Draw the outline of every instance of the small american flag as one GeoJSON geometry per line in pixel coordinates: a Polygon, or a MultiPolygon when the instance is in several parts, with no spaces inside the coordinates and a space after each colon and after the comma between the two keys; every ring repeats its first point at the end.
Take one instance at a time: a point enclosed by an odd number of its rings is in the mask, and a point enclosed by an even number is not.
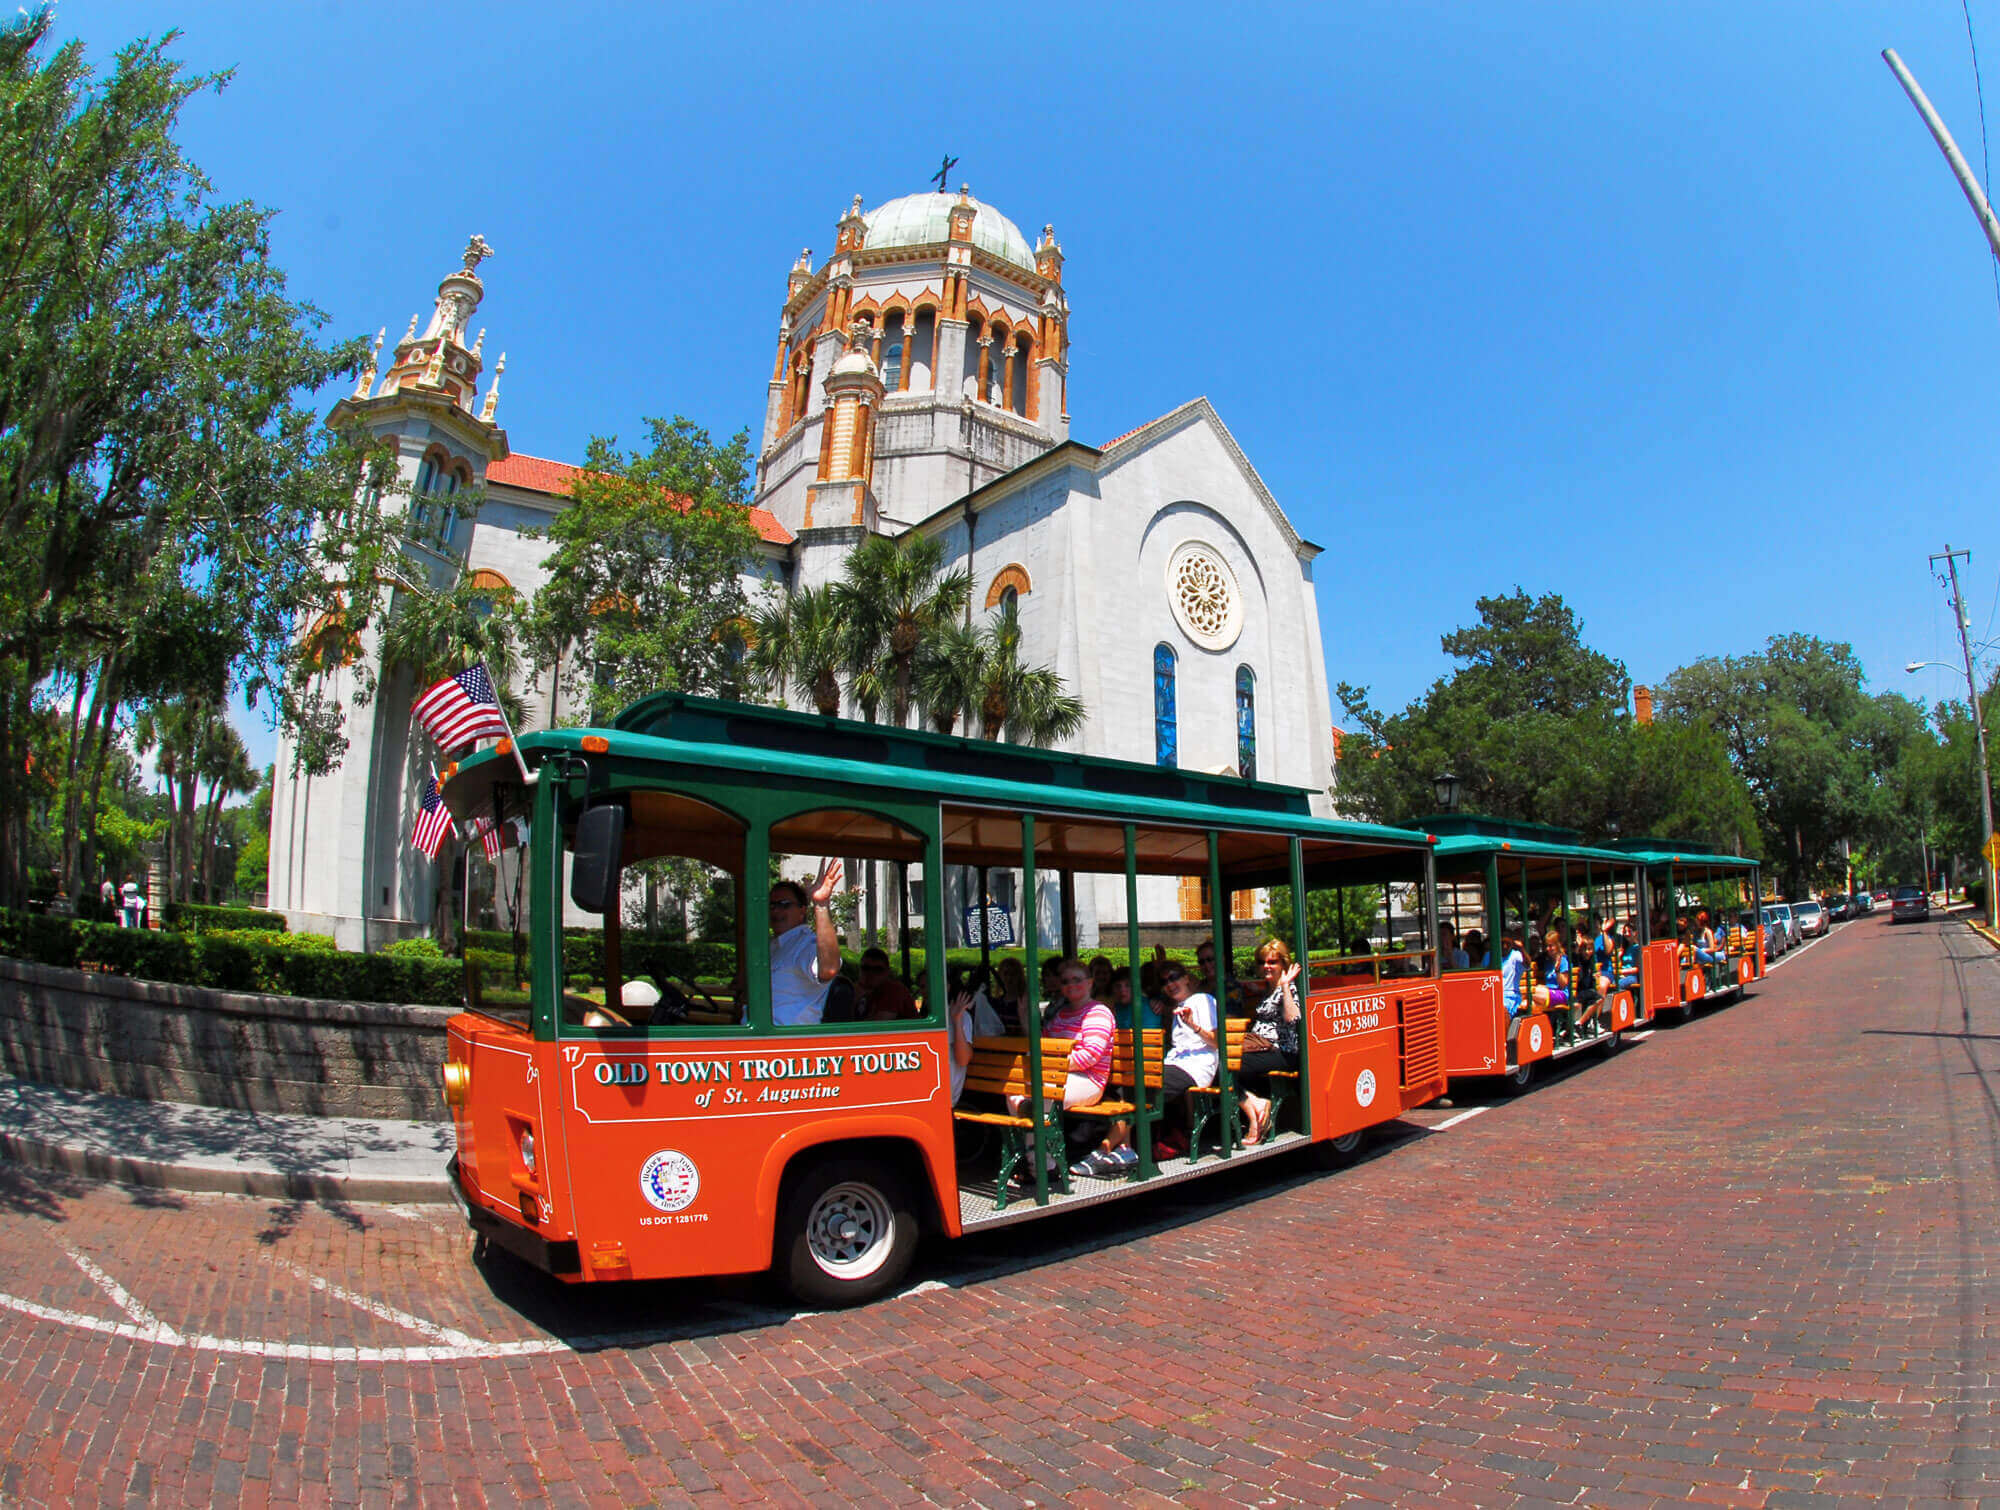
{"type": "Polygon", "coordinates": [[[445,834],[455,831],[455,825],[449,810],[444,803],[436,774],[433,772],[426,784],[420,803],[420,812],[414,827],[411,843],[434,861],[445,834]]]}
{"type": "Polygon", "coordinates": [[[500,854],[505,845],[505,831],[491,817],[480,816],[473,819],[470,824],[471,831],[480,839],[487,861],[497,863],[500,854]]]}
{"type": "Polygon", "coordinates": [[[484,737],[509,737],[510,729],[500,707],[489,675],[482,662],[437,682],[418,697],[412,712],[442,751],[450,752],[484,737]]]}

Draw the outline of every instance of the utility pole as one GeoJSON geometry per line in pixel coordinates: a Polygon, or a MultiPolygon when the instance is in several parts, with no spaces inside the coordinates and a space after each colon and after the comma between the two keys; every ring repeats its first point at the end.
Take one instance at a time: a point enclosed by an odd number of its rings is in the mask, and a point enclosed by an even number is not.
{"type": "Polygon", "coordinates": [[[1982,804],[1984,873],[1986,885],[1985,912],[1989,926],[1993,924],[1996,906],[2000,901],[1995,895],[1995,869],[1992,853],[1994,833],[1993,807],[1983,715],[1969,641],[1969,628],[1955,563],[1961,555],[1970,563],[1970,550],[1955,550],[1947,544],[1944,550],[1928,557],[1933,567],[1942,559],[1948,573],[1955,622],[1960,640],[1977,741],[1982,804]]]}

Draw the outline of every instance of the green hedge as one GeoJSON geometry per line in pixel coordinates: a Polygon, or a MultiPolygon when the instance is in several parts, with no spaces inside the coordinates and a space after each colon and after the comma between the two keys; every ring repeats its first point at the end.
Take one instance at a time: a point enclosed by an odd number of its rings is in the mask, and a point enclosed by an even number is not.
{"type": "Polygon", "coordinates": [[[168,929],[203,934],[220,931],[253,931],[285,933],[288,927],[284,916],[277,912],[248,908],[169,902],[163,907],[163,922],[168,929]]]}
{"type": "Polygon", "coordinates": [[[455,1006],[462,998],[462,969],[457,961],[342,953],[324,936],[276,934],[262,928],[201,934],[125,929],[110,925],[10,912],[0,913],[0,953],[54,966],[96,968],[133,978],[222,989],[326,999],[455,1006]]]}

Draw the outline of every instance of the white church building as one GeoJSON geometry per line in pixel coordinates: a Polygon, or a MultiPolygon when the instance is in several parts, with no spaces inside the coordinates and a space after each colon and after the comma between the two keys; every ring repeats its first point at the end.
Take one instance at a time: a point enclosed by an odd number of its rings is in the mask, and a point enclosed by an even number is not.
{"type": "MultiPolygon", "coordinates": [[[[808,251],[790,271],[766,408],[752,517],[760,543],[746,585],[755,593],[815,586],[838,575],[849,550],[869,533],[935,535],[972,579],[975,616],[1016,603],[1026,662],[1054,667],[1088,712],[1072,748],[1087,754],[1241,775],[1326,792],[1335,759],[1312,565],[1320,549],[1300,537],[1206,398],[1197,398],[1099,447],[1069,437],[1069,317],[1061,250],[1048,226],[1033,247],[1005,215],[963,192],[914,194],[841,217],[832,254],[815,269],[808,251]]],[[[393,443],[418,526],[408,555],[435,586],[464,574],[532,596],[549,546],[524,535],[565,506],[575,467],[512,453],[495,417],[502,358],[481,401],[483,331],[467,345],[465,333],[485,291],[476,269],[489,250],[475,237],[460,268],[444,279],[422,335],[414,317],[378,387],[373,363],[333,414],[393,443]],[[486,489],[476,516],[458,519],[450,495],[472,484],[486,489]]],[[[413,687],[385,677],[373,701],[350,713],[345,761],[325,777],[292,776],[290,745],[280,742],[273,808],[269,901],[299,930],[333,933],[344,947],[371,947],[427,927],[441,891],[439,869],[407,844],[421,784],[408,727],[413,687]]],[[[1142,923],[1204,917],[1195,882],[1142,879],[1142,923]]],[[[1123,879],[1077,898],[1080,942],[1124,918],[1123,879]]],[[[531,728],[556,714],[553,678],[520,687],[531,728]]],[[[353,670],[331,665],[334,697],[353,670]]],[[[354,654],[379,654],[372,630],[354,654]]]]}

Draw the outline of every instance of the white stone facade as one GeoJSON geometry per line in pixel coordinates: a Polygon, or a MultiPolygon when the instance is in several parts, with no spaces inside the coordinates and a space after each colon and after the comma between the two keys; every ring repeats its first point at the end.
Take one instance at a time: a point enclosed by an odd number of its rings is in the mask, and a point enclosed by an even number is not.
{"type": "MultiPolygon", "coordinates": [[[[1163,645],[1173,658],[1175,763],[1190,770],[1239,770],[1239,687],[1248,686],[1257,778],[1310,789],[1322,813],[1335,761],[1312,563],[1320,549],[1301,539],[1206,399],[1196,399],[1099,450],[1068,438],[1067,303],[1052,231],[1032,248],[1005,217],[963,194],[916,195],[842,218],[835,252],[816,272],[805,255],[791,273],[769,393],[754,515],[762,544],[746,588],[815,586],[837,575],[848,551],[870,532],[933,534],[972,576],[972,613],[990,616],[1006,592],[1019,604],[1025,660],[1055,668],[1089,712],[1075,747],[1088,754],[1152,764],[1160,754],[1154,658],[1163,645]]],[[[368,707],[350,710],[348,756],[323,778],[291,777],[289,744],[280,742],[271,842],[270,902],[299,929],[334,933],[344,947],[371,947],[429,925],[444,879],[407,841],[425,774],[409,733],[412,687],[387,678],[368,707]]],[[[541,585],[548,544],[525,536],[562,507],[573,467],[510,454],[490,396],[480,416],[471,409],[480,358],[460,334],[480,291],[469,267],[445,283],[431,333],[406,336],[379,394],[363,388],[339,408],[396,443],[408,489],[447,462],[487,491],[479,514],[412,556],[440,586],[458,573],[491,572],[525,596],[541,585]]],[[[1077,899],[1080,944],[1126,916],[1123,879],[1104,878],[1077,899]]],[[[1172,879],[1141,878],[1141,921],[1180,921],[1184,904],[1172,879]]],[[[553,689],[549,676],[521,688],[531,727],[551,721],[553,689]]],[[[335,669],[331,691],[345,699],[353,672],[335,669]]]]}

